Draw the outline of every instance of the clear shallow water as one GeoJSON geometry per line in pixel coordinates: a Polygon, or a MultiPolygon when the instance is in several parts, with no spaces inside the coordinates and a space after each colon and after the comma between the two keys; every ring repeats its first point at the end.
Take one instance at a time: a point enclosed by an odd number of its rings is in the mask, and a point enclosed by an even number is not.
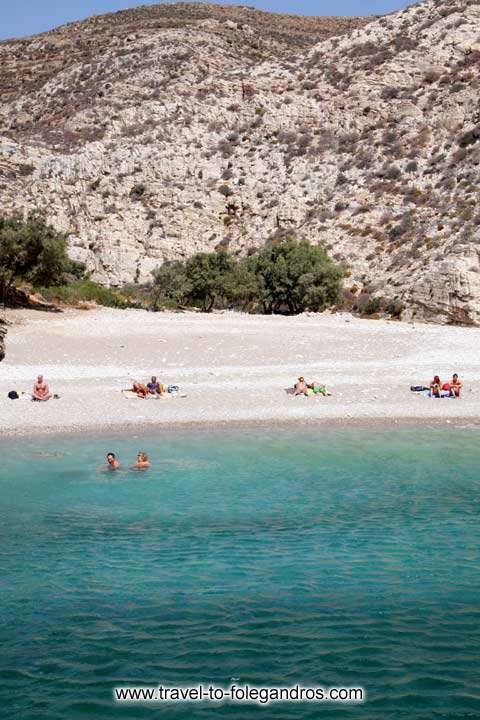
{"type": "Polygon", "coordinates": [[[111,438],[5,442],[0,444],[0,700],[4,718],[55,720],[171,718],[329,718],[376,719],[479,718],[480,705],[480,434],[474,430],[317,430],[307,431],[171,432],[137,439],[111,438]],[[233,677],[239,684],[296,684],[364,686],[369,697],[364,705],[273,705],[261,708],[243,705],[171,705],[167,707],[118,706],[111,701],[113,685],[201,682],[228,685],[233,677]],[[148,451],[155,466],[146,473],[100,473],[97,469],[106,450],[117,450],[126,467],[140,448],[148,451]],[[61,453],[60,457],[39,456],[40,451],[61,453]]]}

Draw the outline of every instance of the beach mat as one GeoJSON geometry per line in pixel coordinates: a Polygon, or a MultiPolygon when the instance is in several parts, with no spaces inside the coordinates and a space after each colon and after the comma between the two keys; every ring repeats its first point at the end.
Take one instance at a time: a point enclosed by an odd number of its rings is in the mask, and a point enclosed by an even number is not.
{"type": "MultiPolygon", "coordinates": [[[[161,400],[170,399],[176,397],[184,398],[188,396],[184,393],[169,393],[162,395],[152,395],[147,398],[150,399],[161,400]]],[[[133,390],[129,389],[123,389],[121,392],[124,397],[131,399],[145,399],[138,396],[133,390]]]]}
{"type": "Polygon", "coordinates": [[[143,399],[138,396],[137,393],[132,390],[127,389],[123,389],[121,392],[124,397],[132,399],[143,399]]]}
{"type": "MultiPolygon", "coordinates": [[[[34,401],[34,399],[31,393],[21,390],[14,390],[16,391],[10,391],[7,396],[10,399],[16,399],[34,401]],[[16,397],[11,395],[12,392],[16,392],[16,397]]],[[[54,400],[60,399],[60,396],[56,393],[51,396],[50,400],[56,399],[54,400]]]]}

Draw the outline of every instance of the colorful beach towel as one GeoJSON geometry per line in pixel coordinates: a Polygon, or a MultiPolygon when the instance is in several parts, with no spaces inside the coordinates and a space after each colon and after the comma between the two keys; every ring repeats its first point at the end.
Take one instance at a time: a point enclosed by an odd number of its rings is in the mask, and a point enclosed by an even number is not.
{"type": "MultiPolygon", "coordinates": [[[[151,399],[156,399],[160,400],[171,399],[175,397],[185,398],[188,395],[185,393],[181,393],[177,391],[173,392],[168,391],[166,394],[158,395],[149,395],[148,398],[151,399]]],[[[121,392],[124,397],[130,399],[145,399],[136,394],[136,392],[131,389],[122,389],[121,392]]]]}
{"type": "Polygon", "coordinates": [[[425,388],[421,394],[425,397],[436,399],[443,398],[448,398],[455,399],[451,396],[449,391],[443,390],[440,391],[440,396],[436,395],[432,395],[429,389],[425,388]]]}

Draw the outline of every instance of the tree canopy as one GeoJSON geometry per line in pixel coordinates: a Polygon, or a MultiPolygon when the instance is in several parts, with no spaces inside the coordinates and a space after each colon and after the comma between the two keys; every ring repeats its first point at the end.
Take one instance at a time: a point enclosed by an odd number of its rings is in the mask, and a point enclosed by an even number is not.
{"type": "Polygon", "coordinates": [[[16,282],[23,280],[35,286],[44,285],[57,285],[63,283],[67,275],[80,276],[84,271],[83,265],[69,259],[66,250],[67,245],[65,234],[59,232],[46,222],[42,214],[38,212],[32,212],[25,221],[20,216],[0,217],[0,302],[7,302],[10,291],[16,282]]]}
{"type": "Polygon", "coordinates": [[[266,313],[287,311],[291,314],[297,314],[307,309],[314,311],[321,311],[338,300],[343,269],[331,261],[324,248],[312,245],[306,240],[298,241],[288,239],[278,244],[267,246],[250,258],[250,265],[259,282],[261,299],[266,313]]]}
{"type": "Polygon", "coordinates": [[[271,313],[285,312],[295,314],[306,310],[321,311],[339,299],[343,270],[332,262],[324,249],[312,245],[307,241],[288,240],[268,246],[249,258],[238,259],[224,251],[208,253],[197,253],[185,261],[176,261],[164,264],[154,274],[153,292],[154,306],[158,307],[165,303],[176,305],[196,306],[208,313],[215,307],[224,307],[229,305],[271,313]]]}

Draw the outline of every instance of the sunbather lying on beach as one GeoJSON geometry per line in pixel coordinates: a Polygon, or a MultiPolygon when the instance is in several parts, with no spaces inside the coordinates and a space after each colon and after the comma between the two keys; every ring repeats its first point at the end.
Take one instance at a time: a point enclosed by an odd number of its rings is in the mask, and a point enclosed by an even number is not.
{"type": "Polygon", "coordinates": [[[33,387],[32,394],[32,399],[36,401],[47,401],[53,396],[50,392],[48,384],[44,380],[43,375],[38,375],[33,387]]]}
{"type": "Polygon", "coordinates": [[[332,393],[328,392],[325,385],[316,381],[311,382],[313,383],[307,383],[307,385],[308,389],[313,390],[314,395],[315,394],[320,394],[324,396],[330,396],[331,394],[332,393]]]}
{"type": "Polygon", "coordinates": [[[303,376],[299,377],[297,382],[294,386],[293,392],[293,396],[302,395],[308,396],[308,386],[303,376]]]}
{"type": "Polygon", "coordinates": [[[135,392],[139,398],[145,399],[149,399],[148,398],[150,394],[148,387],[141,383],[134,381],[132,386],[133,392],[135,392]]]}
{"type": "Polygon", "coordinates": [[[306,382],[302,375],[298,380],[293,389],[293,396],[302,395],[308,396],[311,395],[319,395],[328,396],[332,394],[326,390],[325,385],[316,381],[312,381],[310,384],[306,382]]]}

